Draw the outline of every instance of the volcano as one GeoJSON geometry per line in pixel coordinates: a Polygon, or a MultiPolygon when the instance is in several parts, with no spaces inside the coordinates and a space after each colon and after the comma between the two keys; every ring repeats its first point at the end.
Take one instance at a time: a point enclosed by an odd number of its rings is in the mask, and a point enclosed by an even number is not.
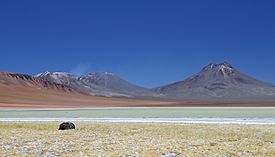
{"type": "Polygon", "coordinates": [[[177,82],[163,86],[153,89],[155,91],[163,96],[163,97],[181,99],[211,99],[215,98],[230,99],[248,99],[271,98],[275,98],[275,87],[271,84],[258,80],[241,72],[235,68],[227,62],[222,62],[220,63],[212,63],[206,66],[199,72],[182,81],[177,82]]]}

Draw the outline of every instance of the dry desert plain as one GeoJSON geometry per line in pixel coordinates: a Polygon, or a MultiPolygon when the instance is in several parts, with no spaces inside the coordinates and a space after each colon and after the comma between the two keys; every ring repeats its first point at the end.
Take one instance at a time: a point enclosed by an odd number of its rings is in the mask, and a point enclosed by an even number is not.
{"type": "Polygon", "coordinates": [[[247,125],[225,124],[179,124],[157,123],[121,123],[75,122],[77,128],[74,130],[57,131],[59,122],[0,122],[0,156],[108,156],[123,156],[121,157],[132,156],[156,157],[165,156],[204,156],[213,157],[220,156],[224,157],[241,156],[255,156],[262,157],[264,156],[271,157],[275,156],[275,125],[247,125]]]}
{"type": "Polygon", "coordinates": [[[245,156],[272,157],[275,155],[275,141],[274,108],[249,108],[245,107],[239,108],[226,107],[218,108],[215,107],[211,108],[207,107],[203,108],[194,107],[196,108],[114,108],[88,109],[27,109],[23,110],[13,109],[2,109],[0,113],[0,118],[5,119],[10,117],[18,119],[9,121],[2,120],[0,123],[0,156],[47,156],[51,157],[58,156],[106,156],[136,157],[140,156],[147,157],[191,157],[195,156],[222,157],[245,156]],[[76,128],[75,130],[57,130],[61,121],[40,121],[39,119],[50,117],[61,118],[64,120],[75,117],[108,117],[112,115],[114,117],[143,117],[147,118],[154,117],[189,117],[222,117],[236,118],[244,116],[246,117],[273,118],[273,124],[227,124],[223,123],[217,124],[190,123],[136,122],[98,122],[93,120],[83,121],[74,121],[76,128]],[[34,121],[19,121],[17,120],[35,117],[34,121]]]}

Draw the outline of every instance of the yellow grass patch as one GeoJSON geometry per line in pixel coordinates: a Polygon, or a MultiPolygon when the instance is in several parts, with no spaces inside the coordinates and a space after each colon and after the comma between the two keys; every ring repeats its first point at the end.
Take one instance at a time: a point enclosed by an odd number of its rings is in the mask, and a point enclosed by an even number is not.
{"type": "Polygon", "coordinates": [[[159,156],[163,153],[170,152],[177,152],[184,156],[260,156],[275,156],[275,125],[233,125],[211,124],[176,124],[154,123],[107,123],[85,122],[75,122],[76,126],[76,130],[57,131],[59,122],[0,122],[0,156],[83,156],[146,156],[150,157],[159,156]]]}

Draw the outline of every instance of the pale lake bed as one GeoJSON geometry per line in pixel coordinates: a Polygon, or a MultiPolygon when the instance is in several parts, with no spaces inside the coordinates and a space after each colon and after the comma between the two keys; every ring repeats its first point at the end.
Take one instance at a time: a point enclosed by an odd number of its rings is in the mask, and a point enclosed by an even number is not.
{"type": "Polygon", "coordinates": [[[83,117],[90,118],[104,118],[108,117],[117,118],[275,118],[275,107],[176,107],[144,108],[141,107],[137,108],[121,107],[123,108],[95,108],[73,109],[75,108],[69,109],[0,109],[0,118],[25,118],[29,117],[40,118],[46,117],[57,118],[79,118],[83,117]]]}

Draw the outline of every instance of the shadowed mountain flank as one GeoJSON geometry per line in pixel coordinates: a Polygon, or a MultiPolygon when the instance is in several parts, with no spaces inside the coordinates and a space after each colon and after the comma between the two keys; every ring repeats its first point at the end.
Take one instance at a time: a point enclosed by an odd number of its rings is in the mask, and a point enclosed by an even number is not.
{"type": "Polygon", "coordinates": [[[148,89],[134,85],[123,79],[114,74],[106,72],[97,72],[91,73],[78,77],[74,75],[68,73],[62,72],[47,72],[35,75],[35,77],[43,80],[62,84],[69,86],[80,91],[89,95],[97,96],[114,97],[153,97],[157,95],[152,91],[148,89]]]}

